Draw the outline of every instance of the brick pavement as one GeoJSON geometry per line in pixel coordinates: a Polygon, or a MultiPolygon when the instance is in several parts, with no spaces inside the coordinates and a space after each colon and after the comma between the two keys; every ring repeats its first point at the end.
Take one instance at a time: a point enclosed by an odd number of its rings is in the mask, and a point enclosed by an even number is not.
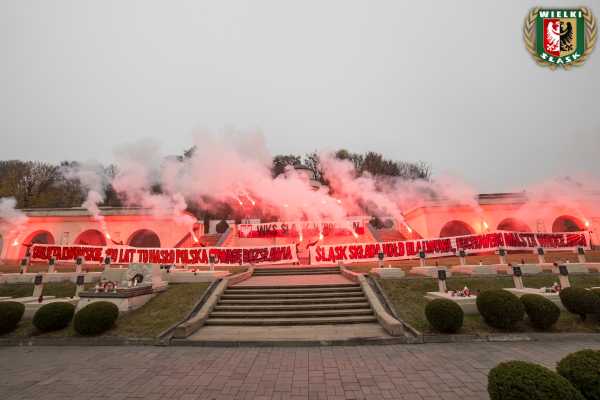
{"type": "Polygon", "coordinates": [[[4,400],[27,399],[110,399],[182,399],[400,399],[415,400],[438,399],[486,399],[486,372],[500,361],[512,359],[530,360],[553,367],[558,359],[570,352],[585,348],[600,349],[600,342],[475,343],[338,347],[254,348],[150,347],[0,347],[0,397],[4,400]]]}

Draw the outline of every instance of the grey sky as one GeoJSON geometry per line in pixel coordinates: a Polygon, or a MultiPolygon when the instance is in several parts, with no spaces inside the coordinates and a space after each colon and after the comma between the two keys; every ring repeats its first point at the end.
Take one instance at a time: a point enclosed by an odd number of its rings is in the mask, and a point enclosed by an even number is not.
{"type": "Polygon", "coordinates": [[[190,134],[199,129],[261,129],[273,153],[304,153],[312,150],[344,147],[354,151],[376,150],[396,159],[428,161],[436,174],[451,173],[463,178],[482,192],[519,189],[550,176],[586,172],[597,176],[600,168],[600,43],[584,66],[570,71],[551,71],[536,65],[524,48],[521,29],[526,14],[533,5],[587,5],[599,18],[600,1],[462,1],[458,2],[390,1],[98,1],[0,0],[0,159],[36,159],[54,161],[73,159],[111,161],[114,146],[149,136],[163,141],[167,153],[179,153],[191,144],[190,134]]]}

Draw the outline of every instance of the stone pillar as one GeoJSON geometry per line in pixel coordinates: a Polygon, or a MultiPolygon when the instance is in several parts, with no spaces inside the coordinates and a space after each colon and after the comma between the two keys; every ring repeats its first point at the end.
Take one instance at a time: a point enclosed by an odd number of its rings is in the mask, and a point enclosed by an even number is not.
{"type": "Polygon", "coordinates": [[[426,256],[425,252],[422,249],[419,253],[419,256],[420,266],[423,267],[425,266],[425,262],[426,256]]]}
{"type": "Polygon", "coordinates": [[[499,248],[497,253],[499,256],[499,263],[502,264],[507,264],[506,257],[506,250],[503,248],[499,248]]]}
{"type": "Polygon", "coordinates": [[[84,282],[85,278],[84,275],[78,275],[76,278],[76,288],[75,297],[79,297],[79,295],[83,290],[84,292],[84,282]]]}
{"type": "Polygon", "coordinates": [[[85,263],[85,258],[82,256],[78,256],[76,259],[76,273],[80,273],[82,272],[82,268],[85,263]]]}
{"type": "Polygon", "coordinates": [[[53,255],[49,260],[48,263],[49,267],[48,269],[48,273],[52,273],[56,272],[55,269],[56,259],[53,255]]]}
{"type": "Polygon", "coordinates": [[[570,283],[568,275],[568,267],[565,265],[559,265],[559,281],[561,288],[566,288],[570,287],[570,283]]]}
{"type": "Polygon", "coordinates": [[[578,261],[580,263],[586,263],[586,259],[585,250],[584,248],[580,246],[581,247],[577,247],[577,251],[578,261]]]}
{"type": "Polygon", "coordinates": [[[545,262],[545,252],[543,248],[542,247],[538,247],[537,249],[538,259],[538,263],[540,264],[544,264],[545,262]]]}
{"type": "Polygon", "coordinates": [[[522,279],[522,272],[521,267],[517,266],[512,266],[512,271],[513,281],[516,289],[523,289],[524,287],[522,279]]]}
{"type": "Polygon", "coordinates": [[[447,292],[446,279],[446,271],[442,269],[438,269],[437,271],[438,277],[438,291],[442,293],[446,293],[447,292]]]}
{"type": "Polygon", "coordinates": [[[34,290],[32,296],[37,298],[41,298],[43,291],[44,284],[43,283],[43,275],[39,274],[35,276],[34,281],[34,290]]]}

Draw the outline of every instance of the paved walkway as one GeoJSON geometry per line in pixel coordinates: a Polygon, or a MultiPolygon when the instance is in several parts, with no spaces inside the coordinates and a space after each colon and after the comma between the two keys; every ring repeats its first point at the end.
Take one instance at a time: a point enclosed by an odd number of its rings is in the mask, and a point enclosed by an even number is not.
{"type": "Polygon", "coordinates": [[[512,359],[530,360],[552,367],[564,355],[583,348],[600,349],[600,342],[522,343],[482,343],[332,347],[278,348],[125,347],[22,347],[0,348],[0,396],[3,400],[24,399],[113,399],[179,399],[183,400],[202,399],[408,399],[414,400],[437,399],[486,399],[487,372],[500,361],[512,359]]]}
{"type": "Polygon", "coordinates": [[[363,323],[358,324],[318,325],[280,326],[204,326],[190,336],[185,340],[194,341],[202,341],[217,342],[221,341],[232,342],[250,342],[287,341],[294,342],[303,341],[308,342],[312,341],[321,342],[326,341],[368,339],[392,339],[378,323],[363,323]]]}

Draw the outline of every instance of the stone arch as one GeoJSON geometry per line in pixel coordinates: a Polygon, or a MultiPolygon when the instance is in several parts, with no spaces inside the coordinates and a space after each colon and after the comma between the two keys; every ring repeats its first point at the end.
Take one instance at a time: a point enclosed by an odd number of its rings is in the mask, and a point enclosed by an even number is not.
{"type": "Polygon", "coordinates": [[[460,220],[453,220],[446,223],[442,228],[440,232],[440,237],[450,237],[467,235],[474,234],[475,230],[471,226],[465,222],[460,220]]]}
{"type": "Polygon", "coordinates": [[[99,230],[93,229],[88,230],[84,231],[78,235],[74,242],[75,245],[104,246],[106,246],[107,242],[104,234],[102,234],[99,230]]]}
{"type": "Polygon", "coordinates": [[[55,239],[53,235],[49,232],[44,230],[39,230],[33,232],[27,236],[23,243],[24,244],[55,244],[55,239]]]}
{"type": "Polygon", "coordinates": [[[585,223],[580,219],[570,215],[564,215],[557,217],[554,221],[552,225],[552,232],[567,232],[582,231],[586,230],[585,223]]]}
{"type": "Polygon", "coordinates": [[[152,248],[157,248],[161,247],[160,239],[158,235],[154,232],[150,230],[146,229],[142,229],[133,233],[130,237],[128,241],[128,245],[133,247],[152,248]]]}
{"type": "Polygon", "coordinates": [[[55,239],[53,235],[49,232],[45,230],[39,230],[31,233],[21,242],[22,244],[19,251],[19,259],[25,256],[31,244],[48,244],[50,245],[55,244],[55,239]]]}
{"type": "Polygon", "coordinates": [[[531,228],[523,221],[515,218],[504,218],[498,225],[497,229],[500,230],[518,232],[532,232],[531,228]]]}

